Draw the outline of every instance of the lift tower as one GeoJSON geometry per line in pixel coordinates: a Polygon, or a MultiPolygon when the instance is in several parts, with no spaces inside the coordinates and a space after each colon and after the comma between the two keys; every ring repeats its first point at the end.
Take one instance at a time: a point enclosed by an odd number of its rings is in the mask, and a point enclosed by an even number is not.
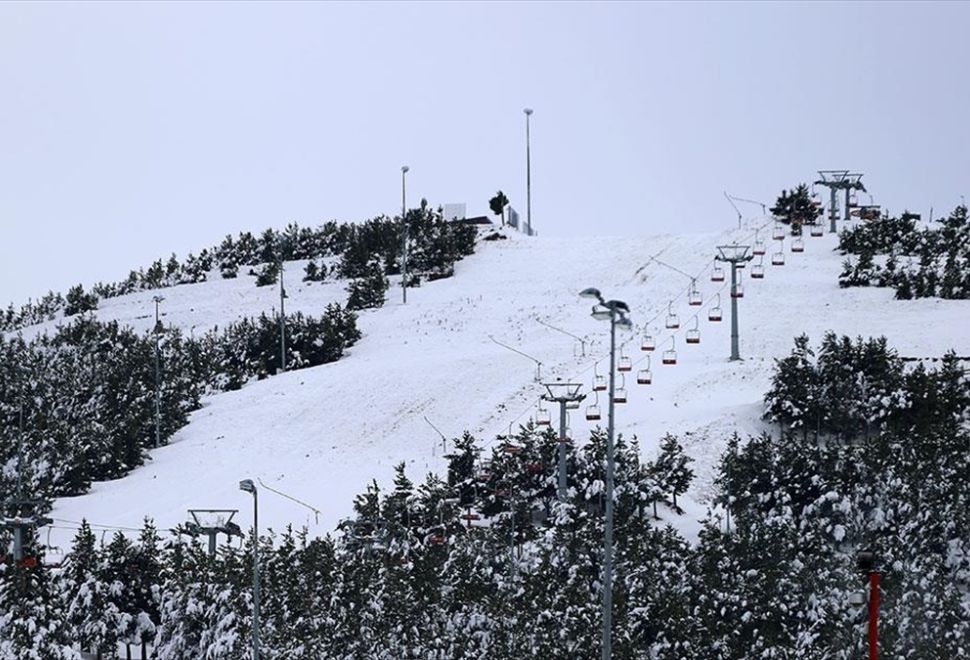
{"type": "Polygon", "coordinates": [[[813,183],[829,188],[830,192],[829,218],[830,222],[830,233],[836,233],[836,223],[839,218],[839,213],[837,205],[837,191],[845,190],[845,219],[848,220],[850,209],[850,193],[854,190],[861,190],[866,193],[866,189],[861,182],[862,173],[851,173],[847,170],[819,170],[820,179],[813,183]]]}

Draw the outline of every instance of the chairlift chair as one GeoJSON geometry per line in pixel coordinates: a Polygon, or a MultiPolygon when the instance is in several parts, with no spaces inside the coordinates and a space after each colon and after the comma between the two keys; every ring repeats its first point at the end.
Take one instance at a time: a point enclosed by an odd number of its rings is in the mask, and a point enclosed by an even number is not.
{"type": "Polygon", "coordinates": [[[647,352],[654,351],[656,346],[653,336],[649,334],[645,334],[642,339],[641,344],[641,351],[647,352]]]}
{"type": "Polygon", "coordinates": [[[691,306],[702,306],[702,296],[700,292],[696,286],[696,280],[692,278],[691,284],[688,290],[688,304],[691,306]]]}
{"type": "Polygon", "coordinates": [[[753,243],[752,254],[755,256],[760,256],[766,254],[766,245],[764,241],[760,237],[756,232],[755,242],[753,243]]]}
{"type": "Polygon", "coordinates": [[[735,284],[731,291],[731,298],[739,299],[744,297],[744,289],[741,274],[739,273],[735,284]]]}
{"type": "Polygon", "coordinates": [[[711,278],[711,282],[725,282],[725,272],[723,268],[715,261],[713,268],[711,278]]]}
{"type": "Polygon", "coordinates": [[[625,385],[625,374],[620,374],[620,384],[615,388],[613,400],[615,404],[623,404],[627,403],[627,391],[625,385]]]}
{"type": "Polygon", "coordinates": [[[720,305],[720,293],[716,293],[716,302],[714,306],[709,309],[708,318],[709,322],[720,322],[722,319],[722,311],[720,305]]]}
{"type": "Polygon", "coordinates": [[[617,359],[617,371],[622,372],[628,372],[632,370],[632,359],[628,356],[625,355],[623,346],[621,345],[617,359]]]}
{"type": "Polygon", "coordinates": [[[785,266],[785,257],[783,252],[779,251],[772,255],[771,264],[774,266],[785,266]]]}
{"type": "Polygon", "coordinates": [[[791,252],[796,253],[800,253],[804,252],[804,242],[802,238],[798,237],[793,240],[791,244],[791,252]]]}
{"type": "Polygon", "coordinates": [[[679,318],[677,314],[673,312],[672,307],[672,301],[668,303],[668,314],[666,318],[665,325],[666,329],[677,329],[680,327],[679,318]]]}
{"type": "Polygon", "coordinates": [[[685,340],[687,344],[700,344],[699,321],[696,314],[693,318],[693,327],[687,330],[685,340]]]}
{"type": "Polygon", "coordinates": [[[816,222],[811,225],[810,236],[816,238],[824,236],[824,229],[820,223],[816,222]]]}
{"type": "Polygon", "coordinates": [[[587,421],[599,421],[601,418],[601,412],[598,400],[598,394],[594,393],[595,398],[593,403],[587,406],[585,414],[587,421]]]}
{"type": "Polygon", "coordinates": [[[593,384],[592,388],[594,392],[605,391],[607,387],[605,376],[597,374],[597,367],[598,363],[594,363],[594,369],[593,384]]]}
{"type": "Polygon", "coordinates": [[[783,226],[780,222],[775,222],[773,227],[772,238],[774,240],[784,240],[785,236],[785,230],[783,226]]]}
{"type": "Polygon", "coordinates": [[[671,347],[663,352],[662,359],[662,364],[667,365],[677,365],[677,357],[675,347],[675,341],[674,336],[670,338],[671,347]]]}
{"type": "Polygon", "coordinates": [[[759,256],[759,259],[757,263],[752,264],[751,271],[750,275],[751,279],[764,279],[764,262],[763,256],[759,256]]]}
{"type": "Polygon", "coordinates": [[[650,366],[650,360],[648,355],[647,360],[646,366],[638,371],[637,379],[637,383],[641,385],[648,385],[652,383],[652,374],[650,366]]]}
{"type": "Polygon", "coordinates": [[[535,422],[537,426],[546,426],[550,425],[552,420],[550,411],[546,408],[542,407],[541,403],[540,403],[537,410],[535,418],[535,422]]]}

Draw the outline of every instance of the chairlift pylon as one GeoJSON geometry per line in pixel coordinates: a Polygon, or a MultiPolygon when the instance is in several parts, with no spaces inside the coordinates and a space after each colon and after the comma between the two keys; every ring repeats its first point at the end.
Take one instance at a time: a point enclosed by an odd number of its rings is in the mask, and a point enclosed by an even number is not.
{"type": "Polygon", "coordinates": [[[670,348],[664,351],[662,357],[662,364],[667,365],[677,365],[677,356],[675,348],[675,339],[672,335],[670,338],[670,348]]]}

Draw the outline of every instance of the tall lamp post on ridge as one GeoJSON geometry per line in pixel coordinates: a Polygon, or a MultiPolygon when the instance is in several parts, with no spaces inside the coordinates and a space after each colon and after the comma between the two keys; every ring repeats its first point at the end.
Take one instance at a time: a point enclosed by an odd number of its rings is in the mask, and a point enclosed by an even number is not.
{"type": "Polygon", "coordinates": [[[258,529],[258,495],[256,486],[251,479],[246,479],[239,482],[239,489],[252,494],[253,498],[253,610],[252,637],[252,660],[259,660],[260,656],[259,649],[260,587],[260,575],[258,549],[259,544],[258,529]]]}
{"type": "Polygon", "coordinates": [[[606,452],[607,463],[606,470],[606,501],[603,564],[602,629],[601,660],[612,660],[612,641],[611,637],[612,619],[613,522],[614,474],[615,468],[614,439],[616,327],[630,331],[633,325],[628,317],[629,307],[625,302],[617,300],[605,300],[597,288],[588,288],[580,292],[579,296],[598,300],[592,309],[592,318],[610,322],[610,354],[608,428],[606,452]]]}
{"type": "Polygon", "coordinates": [[[407,303],[407,268],[408,246],[408,228],[406,220],[406,175],[410,168],[406,165],[401,167],[402,179],[402,237],[402,283],[403,303],[407,303]]]}

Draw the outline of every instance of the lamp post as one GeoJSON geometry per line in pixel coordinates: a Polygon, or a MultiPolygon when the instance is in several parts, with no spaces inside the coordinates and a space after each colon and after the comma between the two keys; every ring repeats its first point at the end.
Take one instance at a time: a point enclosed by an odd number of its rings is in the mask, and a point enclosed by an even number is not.
{"type": "Polygon", "coordinates": [[[155,394],[155,438],[154,449],[160,447],[160,413],[161,400],[160,355],[159,338],[163,331],[159,316],[159,305],[165,298],[159,295],[154,295],[153,300],[155,303],[155,323],[153,331],[154,337],[155,394]]]}
{"type": "Polygon", "coordinates": [[[406,175],[410,168],[406,165],[401,167],[402,179],[402,238],[402,287],[403,303],[407,303],[407,268],[408,246],[408,228],[406,220],[406,175]]]}
{"type": "Polygon", "coordinates": [[[532,108],[525,108],[523,111],[526,117],[526,145],[527,167],[527,196],[527,217],[526,221],[527,227],[526,235],[532,235],[531,212],[531,169],[530,118],[533,113],[532,108]]]}
{"type": "Polygon", "coordinates": [[[615,466],[614,447],[614,415],[616,331],[617,327],[628,330],[632,329],[632,324],[628,317],[629,307],[625,302],[617,300],[605,300],[597,288],[588,288],[579,293],[580,297],[596,299],[598,303],[592,307],[592,318],[610,322],[610,355],[608,429],[606,452],[607,463],[606,470],[606,499],[603,568],[602,625],[602,635],[601,654],[602,660],[612,660],[612,643],[611,636],[612,614],[613,523],[614,471],[615,466]]]}
{"type": "Polygon", "coordinates": [[[239,489],[252,494],[254,510],[253,525],[253,611],[252,634],[252,660],[259,660],[259,627],[260,605],[260,592],[259,588],[260,580],[258,549],[259,544],[258,529],[258,495],[256,486],[251,479],[246,479],[239,482],[239,489]]]}

